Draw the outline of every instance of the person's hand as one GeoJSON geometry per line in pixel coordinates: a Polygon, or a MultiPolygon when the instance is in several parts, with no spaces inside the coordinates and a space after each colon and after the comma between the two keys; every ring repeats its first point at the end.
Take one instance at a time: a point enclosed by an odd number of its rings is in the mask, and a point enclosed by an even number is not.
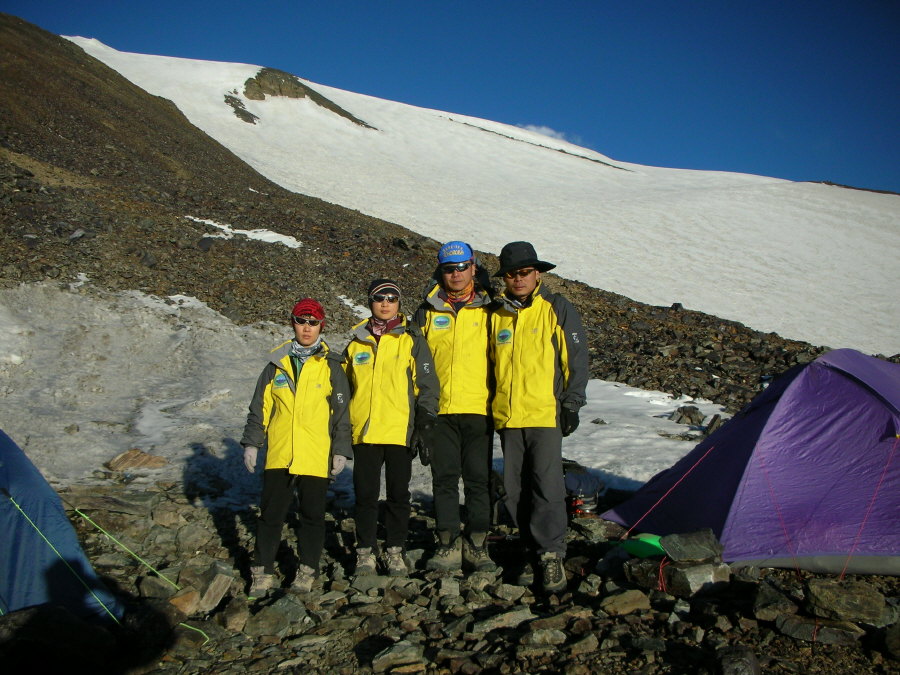
{"type": "Polygon", "coordinates": [[[337,454],[332,456],[332,462],[331,475],[336,476],[342,472],[346,465],[346,457],[337,454]]]}
{"type": "Polygon", "coordinates": [[[411,442],[411,453],[412,458],[418,456],[423,466],[430,466],[430,448],[428,443],[418,431],[414,431],[411,442]]]}
{"type": "Polygon", "coordinates": [[[432,413],[420,408],[416,412],[415,422],[411,442],[411,447],[412,457],[418,456],[423,466],[429,466],[431,458],[431,447],[433,430],[437,417],[432,413]]]}
{"type": "Polygon", "coordinates": [[[245,466],[250,473],[254,473],[256,468],[258,451],[258,448],[254,446],[246,446],[244,449],[244,462],[245,466]]]}
{"type": "Polygon", "coordinates": [[[578,428],[579,424],[579,416],[578,411],[563,407],[561,413],[561,426],[562,434],[564,437],[568,436],[578,428]]]}

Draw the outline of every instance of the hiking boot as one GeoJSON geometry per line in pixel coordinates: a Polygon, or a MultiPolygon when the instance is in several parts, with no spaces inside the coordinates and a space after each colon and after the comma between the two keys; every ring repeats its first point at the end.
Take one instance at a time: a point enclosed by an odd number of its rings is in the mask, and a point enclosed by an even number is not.
{"type": "Polygon", "coordinates": [[[498,569],[497,565],[492,561],[488,553],[486,545],[486,533],[473,533],[470,537],[466,537],[463,543],[462,551],[463,563],[468,570],[479,572],[496,572],[498,569]]]}
{"type": "Polygon", "coordinates": [[[459,536],[446,531],[438,531],[438,537],[440,544],[433,557],[426,562],[426,569],[443,572],[457,570],[461,569],[462,559],[462,543],[459,536]]]}
{"type": "Polygon", "coordinates": [[[374,575],[376,572],[376,559],[371,547],[357,548],[357,557],[355,571],[356,576],[374,575]]]}
{"type": "Polygon", "coordinates": [[[301,564],[298,569],[296,576],[291,586],[291,591],[298,593],[306,593],[310,592],[317,576],[316,571],[311,567],[301,564]]]}
{"type": "Polygon", "coordinates": [[[530,562],[527,561],[519,573],[516,580],[516,585],[523,586],[531,586],[534,582],[534,568],[530,562]]]}
{"type": "Polygon", "coordinates": [[[402,548],[396,546],[387,548],[383,556],[383,564],[388,575],[391,576],[408,576],[408,569],[403,554],[402,548]]]}
{"type": "Polygon", "coordinates": [[[276,578],[274,574],[266,573],[263,566],[251,566],[251,584],[248,593],[248,599],[264,598],[268,591],[276,586],[276,578]]]}
{"type": "Polygon", "coordinates": [[[541,555],[542,583],[544,591],[553,593],[560,591],[566,588],[567,582],[562,558],[556,552],[546,552],[541,555]]]}

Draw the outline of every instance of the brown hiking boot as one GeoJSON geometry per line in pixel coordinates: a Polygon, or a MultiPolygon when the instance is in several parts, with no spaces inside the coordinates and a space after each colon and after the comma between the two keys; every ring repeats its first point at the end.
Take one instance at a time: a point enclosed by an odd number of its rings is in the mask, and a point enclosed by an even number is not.
{"type": "Polygon", "coordinates": [[[462,543],[460,537],[447,531],[438,531],[439,546],[432,558],[427,561],[425,569],[442,572],[460,570],[462,563],[462,543]]]}
{"type": "Polygon", "coordinates": [[[488,553],[486,543],[487,533],[472,533],[472,535],[464,539],[462,550],[462,561],[467,570],[481,572],[496,572],[499,568],[491,559],[488,553]]]}
{"type": "Polygon", "coordinates": [[[298,593],[306,593],[310,592],[317,576],[316,571],[311,567],[301,564],[298,569],[296,576],[291,586],[291,591],[298,593]]]}
{"type": "Polygon", "coordinates": [[[553,593],[561,591],[566,588],[567,582],[562,558],[556,552],[546,552],[541,555],[542,581],[544,592],[553,593]]]}
{"type": "Polygon", "coordinates": [[[388,547],[383,555],[383,564],[388,575],[391,576],[408,576],[408,569],[403,554],[403,549],[400,547],[388,547]]]}
{"type": "Polygon", "coordinates": [[[355,571],[355,576],[361,576],[374,575],[376,572],[376,559],[371,547],[357,548],[357,557],[355,571]]]}
{"type": "Polygon", "coordinates": [[[274,588],[278,584],[274,574],[266,573],[263,566],[253,566],[251,569],[251,584],[248,593],[248,599],[255,599],[264,597],[270,589],[274,588]]]}

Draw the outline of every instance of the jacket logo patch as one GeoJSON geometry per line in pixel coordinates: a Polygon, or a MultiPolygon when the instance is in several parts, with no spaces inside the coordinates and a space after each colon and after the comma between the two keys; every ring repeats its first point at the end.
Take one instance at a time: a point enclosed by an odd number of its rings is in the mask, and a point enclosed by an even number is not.
{"type": "Polygon", "coordinates": [[[273,387],[277,388],[289,387],[289,381],[287,377],[284,373],[279,373],[274,376],[273,387]]]}
{"type": "Polygon", "coordinates": [[[440,315],[434,317],[432,324],[434,328],[439,329],[445,329],[450,327],[451,321],[449,317],[440,315]]]}
{"type": "Polygon", "coordinates": [[[504,344],[508,343],[512,341],[512,331],[508,329],[503,329],[497,333],[497,339],[496,337],[497,344],[504,344]]]}
{"type": "Polygon", "coordinates": [[[363,365],[368,364],[371,359],[371,353],[367,352],[359,352],[353,356],[353,361],[355,365],[363,365]]]}

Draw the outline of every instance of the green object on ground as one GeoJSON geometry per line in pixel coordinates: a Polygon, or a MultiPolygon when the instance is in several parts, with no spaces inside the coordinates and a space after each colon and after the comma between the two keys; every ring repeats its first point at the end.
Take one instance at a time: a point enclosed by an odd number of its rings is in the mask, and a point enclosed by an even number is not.
{"type": "Polygon", "coordinates": [[[626,550],[631,555],[641,558],[645,558],[660,555],[665,555],[665,551],[660,544],[661,535],[639,534],[622,542],[620,546],[626,550]]]}

